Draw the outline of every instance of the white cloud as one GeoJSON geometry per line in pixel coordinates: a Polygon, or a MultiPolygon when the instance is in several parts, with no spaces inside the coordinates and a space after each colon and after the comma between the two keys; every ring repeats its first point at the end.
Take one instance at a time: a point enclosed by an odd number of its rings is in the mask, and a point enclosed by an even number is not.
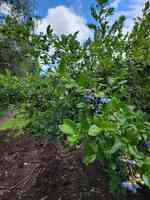
{"type": "Polygon", "coordinates": [[[55,33],[59,36],[63,34],[76,33],[74,32],[79,31],[78,38],[79,41],[83,41],[87,39],[90,35],[91,37],[91,32],[87,26],[86,27],[86,22],[84,18],[75,14],[72,10],[62,5],[61,5],[54,8],[50,8],[48,11],[48,15],[44,18],[39,21],[41,22],[38,22],[37,30],[38,34],[40,32],[45,32],[48,25],[50,24],[52,27],[55,33]]]}
{"type": "Polygon", "coordinates": [[[10,15],[11,13],[12,6],[9,4],[5,2],[3,3],[1,3],[0,6],[0,13],[4,14],[5,15],[10,15]]]}
{"type": "Polygon", "coordinates": [[[126,17],[125,25],[124,30],[124,32],[131,31],[133,27],[134,21],[135,18],[142,15],[142,10],[144,6],[144,5],[147,0],[128,0],[128,2],[125,0],[114,0],[112,4],[112,6],[114,6],[117,10],[117,11],[114,16],[113,18],[114,20],[118,18],[118,16],[125,15],[126,17]],[[127,9],[125,10],[121,9],[120,11],[119,6],[120,5],[122,4],[127,5],[127,9]]]}

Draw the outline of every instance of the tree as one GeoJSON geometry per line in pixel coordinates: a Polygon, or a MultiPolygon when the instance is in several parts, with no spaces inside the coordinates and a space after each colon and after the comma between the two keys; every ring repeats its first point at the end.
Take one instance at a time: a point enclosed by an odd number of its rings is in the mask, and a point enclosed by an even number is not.
{"type": "Polygon", "coordinates": [[[128,43],[126,49],[127,60],[126,64],[128,67],[128,80],[129,88],[128,92],[131,102],[135,104],[138,108],[142,109],[148,113],[150,110],[150,77],[150,46],[150,2],[146,2],[144,10],[143,8],[143,16],[138,18],[137,19],[134,26],[133,31],[129,34],[128,43]]]}
{"type": "Polygon", "coordinates": [[[25,24],[20,23],[15,21],[11,17],[7,17],[4,22],[4,23],[0,24],[0,72],[4,72],[7,69],[14,73],[14,74],[18,74],[22,75],[27,72],[33,72],[37,70],[39,70],[40,65],[39,61],[41,56],[42,56],[42,52],[46,52],[47,50],[47,44],[45,43],[44,36],[40,35],[36,35],[34,32],[34,23],[32,19],[32,18],[27,20],[25,24]]]}
{"type": "Polygon", "coordinates": [[[4,72],[6,68],[7,69],[11,70],[13,73],[18,74],[22,74],[25,72],[32,72],[37,68],[39,67],[39,53],[40,51],[38,45],[40,45],[40,36],[37,36],[34,32],[34,21],[32,17],[34,16],[35,1],[33,0],[0,0],[0,5],[4,4],[9,5],[7,6],[11,8],[11,13],[8,17],[7,15],[3,16],[3,19],[0,24],[0,72],[4,72]]]}
{"type": "Polygon", "coordinates": [[[30,17],[34,15],[34,13],[36,5],[36,0],[0,0],[0,5],[5,3],[7,5],[11,7],[11,15],[16,18],[19,18],[17,17],[21,16],[21,20],[24,21],[25,21],[30,17]]]}

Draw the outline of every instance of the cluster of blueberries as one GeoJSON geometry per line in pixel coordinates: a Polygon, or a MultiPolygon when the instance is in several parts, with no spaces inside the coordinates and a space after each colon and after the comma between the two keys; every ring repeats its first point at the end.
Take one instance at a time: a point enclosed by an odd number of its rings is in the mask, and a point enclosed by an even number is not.
{"type": "Polygon", "coordinates": [[[95,93],[90,93],[84,96],[84,100],[88,103],[90,103],[92,106],[92,112],[97,113],[99,113],[100,112],[99,105],[103,105],[109,103],[110,101],[111,100],[105,97],[96,96],[95,93]]]}
{"type": "MultiPolygon", "coordinates": [[[[129,181],[127,180],[122,182],[122,187],[128,190],[129,191],[134,192],[132,193],[136,193],[138,188],[139,190],[140,188],[140,186],[134,181],[129,181]]],[[[131,169],[135,167],[137,164],[138,163],[134,160],[133,160],[126,158],[120,158],[120,160],[127,164],[130,169],[131,167],[131,169]]]]}
{"type": "MultiPolygon", "coordinates": [[[[136,193],[138,188],[139,190],[140,188],[140,186],[135,182],[126,181],[122,182],[122,187],[134,193],[136,193]]],[[[132,167],[136,165],[136,161],[134,160],[127,160],[127,163],[132,167]]],[[[150,141],[145,141],[144,144],[145,149],[146,148],[150,148],[150,141]]]]}
{"type": "MultiPolygon", "coordinates": [[[[110,102],[110,99],[109,99],[105,97],[96,96],[94,92],[92,92],[88,93],[88,94],[84,96],[85,101],[95,106],[102,105],[106,104],[110,102]]],[[[134,193],[136,193],[138,188],[139,190],[141,187],[135,182],[130,181],[126,180],[128,181],[123,181],[122,183],[122,187],[134,193]]],[[[134,160],[126,160],[127,164],[132,167],[134,167],[136,165],[136,161],[134,160]]],[[[144,145],[146,148],[150,148],[150,141],[148,141],[144,143],[144,145]]]]}
{"type": "Polygon", "coordinates": [[[122,182],[122,187],[134,193],[136,193],[138,188],[139,190],[140,188],[140,186],[135,182],[126,181],[122,182]]]}
{"type": "MultiPolygon", "coordinates": [[[[126,180],[128,181],[123,181],[122,183],[122,187],[128,190],[128,191],[132,191],[130,192],[136,193],[138,188],[139,190],[141,188],[138,183],[130,181],[126,180]]],[[[126,162],[130,167],[133,167],[137,164],[135,160],[126,160],[122,159],[122,161],[126,162]]],[[[143,147],[150,148],[150,141],[145,141],[143,145],[145,146],[143,147]]]]}
{"type": "Polygon", "coordinates": [[[85,94],[84,98],[86,101],[87,102],[93,104],[100,105],[101,104],[102,105],[110,102],[110,99],[109,99],[105,97],[96,96],[94,93],[91,93],[86,95],[85,94]]]}

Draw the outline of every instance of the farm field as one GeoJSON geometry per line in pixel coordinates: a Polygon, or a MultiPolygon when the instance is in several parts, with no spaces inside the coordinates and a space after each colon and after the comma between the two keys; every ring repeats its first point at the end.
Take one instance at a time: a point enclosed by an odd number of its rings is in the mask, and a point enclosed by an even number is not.
{"type": "Polygon", "coordinates": [[[0,200],[150,200],[150,0],[73,0],[0,0],[0,200]]]}

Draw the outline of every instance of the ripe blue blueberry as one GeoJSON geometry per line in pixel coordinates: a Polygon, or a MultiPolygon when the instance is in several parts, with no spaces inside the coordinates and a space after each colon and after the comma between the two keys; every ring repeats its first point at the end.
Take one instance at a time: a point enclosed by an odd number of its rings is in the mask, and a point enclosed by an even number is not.
{"type": "Polygon", "coordinates": [[[145,143],[144,141],[144,145],[146,148],[150,148],[150,141],[146,141],[145,143]]]}
{"type": "Polygon", "coordinates": [[[105,104],[109,102],[110,100],[110,99],[103,97],[96,97],[96,103],[99,104],[105,104]]]}
{"type": "Polygon", "coordinates": [[[95,99],[95,97],[91,95],[85,95],[84,98],[87,102],[92,103],[95,99]]]}
{"type": "Polygon", "coordinates": [[[128,160],[127,163],[132,166],[136,165],[136,161],[134,160],[128,160]]]}
{"type": "Polygon", "coordinates": [[[104,104],[110,102],[110,99],[103,97],[101,97],[101,102],[104,104]]]}
{"type": "Polygon", "coordinates": [[[101,101],[101,97],[96,97],[96,104],[101,104],[102,102],[101,101]]]}
{"type": "Polygon", "coordinates": [[[137,189],[141,188],[140,187],[137,183],[133,183],[128,181],[124,181],[123,183],[122,181],[122,187],[134,193],[138,192],[137,191],[137,189]]]}

